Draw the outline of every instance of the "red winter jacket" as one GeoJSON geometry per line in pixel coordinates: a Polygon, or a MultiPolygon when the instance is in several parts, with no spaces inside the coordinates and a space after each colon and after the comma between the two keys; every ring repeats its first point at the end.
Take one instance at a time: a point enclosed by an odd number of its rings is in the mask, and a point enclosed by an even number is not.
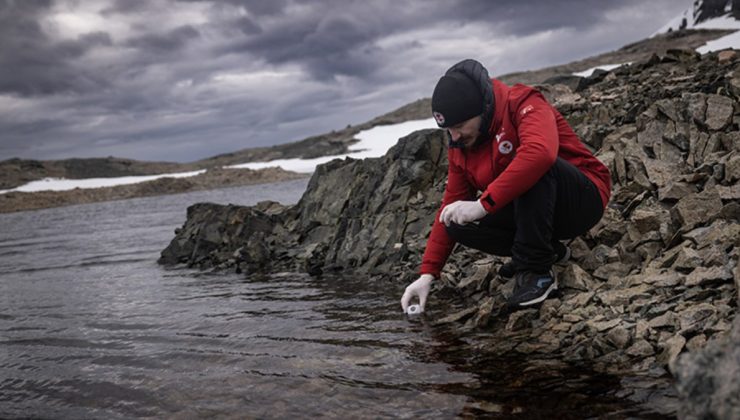
{"type": "Polygon", "coordinates": [[[530,87],[519,84],[510,87],[497,80],[492,79],[495,102],[494,114],[488,133],[490,138],[468,149],[448,148],[448,179],[441,207],[437,213],[422,261],[420,272],[434,275],[438,278],[441,270],[450,254],[455,243],[447,234],[444,226],[439,220],[439,215],[443,207],[456,201],[474,199],[477,191],[482,191],[480,201],[489,213],[502,208],[531,188],[553,165],[557,157],[561,157],[582,171],[599,190],[605,207],[609,199],[611,190],[611,179],[609,171],[581,142],[567,122],[557,110],[548,103],[541,93],[530,87]]]}

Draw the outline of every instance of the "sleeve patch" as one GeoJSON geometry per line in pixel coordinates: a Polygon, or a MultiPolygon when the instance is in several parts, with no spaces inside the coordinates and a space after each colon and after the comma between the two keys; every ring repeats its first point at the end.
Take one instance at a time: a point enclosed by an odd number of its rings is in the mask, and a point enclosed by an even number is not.
{"type": "Polygon", "coordinates": [[[520,116],[524,116],[528,113],[534,110],[534,106],[532,105],[528,105],[520,111],[520,116]]]}

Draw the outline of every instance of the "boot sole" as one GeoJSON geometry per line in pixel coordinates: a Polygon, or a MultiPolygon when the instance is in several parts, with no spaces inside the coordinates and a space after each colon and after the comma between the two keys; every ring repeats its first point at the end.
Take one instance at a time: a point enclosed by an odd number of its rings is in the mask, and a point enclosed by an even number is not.
{"type": "Polygon", "coordinates": [[[544,294],[539,297],[529,301],[524,302],[520,302],[517,306],[520,307],[524,307],[536,304],[541,302],[545,300],[549,295],[549,294],[558,289],[557,280],[550,285],[550,286],[544,293],[544,294]]]}

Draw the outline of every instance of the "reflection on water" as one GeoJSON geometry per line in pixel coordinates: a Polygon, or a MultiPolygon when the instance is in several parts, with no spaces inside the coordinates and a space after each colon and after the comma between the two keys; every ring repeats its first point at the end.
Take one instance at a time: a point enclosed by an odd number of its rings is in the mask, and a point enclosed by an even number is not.
{"type": "MultiPolygon", "coordinates": [[[[0,417],[109,418],[132,417],[352,417],[444,417],[490,415],[509,416],[581,417],[603,413],[641,415],[651,414],[619,398],[619,380],[572,368],[556,367],[530,360],[497,358],[484,354],[485,333],[463,335],[449,327],[431,326],[424,318],[404,319],[397,300],[404,285],[371,283],[359,276],[311,278],[296,272],[252,279],[233,274],[205,274],[186,269],[167,270],[156,265],[155,260],[171,238],[173,230],[184,221],[186,206],[197,201],[253,203],[266,199],[295,203],[305,187],[306,180],[285,183],[0,215],[0,417]]],[[[441,303],[426,315],[430,320],[447,310],[441,303]]]]}

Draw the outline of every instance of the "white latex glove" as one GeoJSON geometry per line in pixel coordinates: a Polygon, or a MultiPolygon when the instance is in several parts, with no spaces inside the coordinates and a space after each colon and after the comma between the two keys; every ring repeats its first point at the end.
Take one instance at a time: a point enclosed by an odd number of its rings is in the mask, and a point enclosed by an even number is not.
{"type": "Polygon", "coordinates": [[[452,222],[462,225],[475,221],[484,217],[488,213],[478,199],[475,201],[457,201],[444,207],[439,218],[440,222],[448,226],[452,222]]]}
{"type": "Polygon", "coordinates": [[[419,300],[420,311],[423,312],[430,289],[431,283],[434,278],[431,274],[422,274],[418,279],[413,282],[406,288],[401,300],[403,312],[406,313],[413,296],[418,296],[419,300]]]}

